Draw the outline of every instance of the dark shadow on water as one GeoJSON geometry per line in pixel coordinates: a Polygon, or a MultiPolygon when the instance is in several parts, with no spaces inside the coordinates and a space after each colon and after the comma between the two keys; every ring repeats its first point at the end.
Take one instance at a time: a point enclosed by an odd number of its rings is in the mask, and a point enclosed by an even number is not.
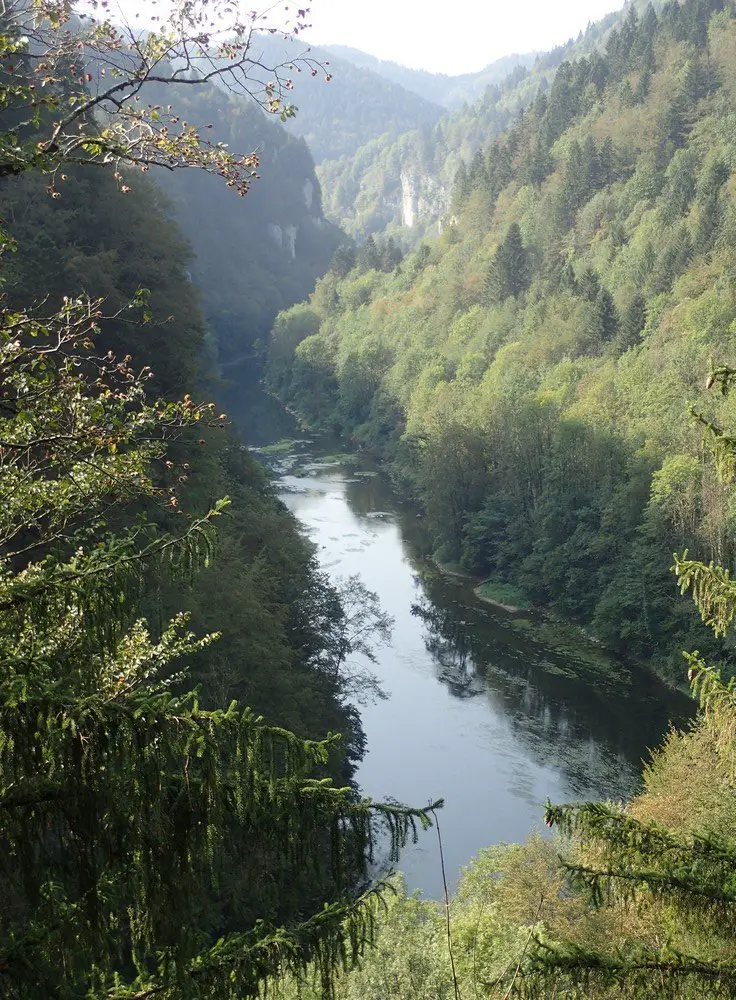
{"type": "MultiPolygon", "coordinates": [[[[668,688],[641,667],[618,662],[576,628],[533,611],[510,614],[477,598],[470,581],[440,573],[425,556],[429,547],[421,517],[411,504],[401,502],[369,457],[355,454],[345,463],[333,459],[346,449],[340,442],[311,441],[268,396],[250,407],[245,437],[256,446],[282,439],[301,439],[291,452],[268,458],[282,496],[314,540],[322,566],[333,576],[360,573],[396,620],[393,644],[380,651],[375,670],[392,697],[363,711],[369,750],[357,776],[368,794],[424,804],[432,793],[447,797],[442,820],[447,839],[448,864],[455,873],[485,844],[522,838],[539,825],[545,798],[626,798],[638,788],[649,749],[660,744],[670,725],[685,725],[695,712],[690,699],[668,688]]],[[[411,885],[438,896],[437,866],[432,844],[424,838],[401,859],[411,885]]]]}

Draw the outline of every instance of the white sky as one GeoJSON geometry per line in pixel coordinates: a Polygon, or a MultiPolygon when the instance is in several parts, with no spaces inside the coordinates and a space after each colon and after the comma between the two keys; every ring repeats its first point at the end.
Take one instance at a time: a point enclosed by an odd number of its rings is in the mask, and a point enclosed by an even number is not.
{"type": "Polygon", "coordinates": [[[623,7],[623,0],[469,0],[453,0],[445,5],[432,0],[311,0],[309,19],[312,28],[303,36],[316,44],[341,44],[353,46],[380,58],[391,60],[416,68],[453,74],[476,71],[501,56],[533,50],[545,51],[565,41],[608,12],[623,7]]]}

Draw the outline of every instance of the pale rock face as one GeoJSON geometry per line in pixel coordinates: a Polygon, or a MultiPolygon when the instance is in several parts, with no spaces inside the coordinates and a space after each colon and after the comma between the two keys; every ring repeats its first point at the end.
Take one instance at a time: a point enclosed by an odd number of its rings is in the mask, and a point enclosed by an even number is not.
{"type": "Polygon", "coordinates": [[[283,249],[290,255],[291,259],[295,259],[296,255],[295,245],[298,232],[298,227],[295,225],[289,225],[284,228],[283,245],[283,249]]]}
{"type": "Polygon", "coordinates": [[[311,211],[314,197],[314,185],[310,179],[306,179],[302,189],[305,203],[307,211],[311,211]]]}
{"type": "Polygon", "coordinates": [[[289,255],[290,259],[295,259],[296,255],[296,241],[298,233],[298,226],[294,225],[290,225],[283,227],[273,223],[268,223],[267,230],[269,236],[280,250],[289,255]]]}
{"type": "Polygon", "coordinates": [[[401,220],[403,225],[409,228],[413,227],[417,213],[417,193],[414,178],[406,172],[401,172],[402,201],[402,216],[401,220]]]}
{"type": "Polygon", "coordinates": [[[283,231],[277,224],[269,223],[267,227],[268,234],[279,249],[283,249],[283,231]]]}
{"type": "Polygon", "coordinates": [[[401,224],[407,228],[411,228],[421,222],[429,220],[434,220],[441,216],[446,207],[447,194],[442,183],[430,176],[403,170],[400,175],[401,185],[401,224]]]}

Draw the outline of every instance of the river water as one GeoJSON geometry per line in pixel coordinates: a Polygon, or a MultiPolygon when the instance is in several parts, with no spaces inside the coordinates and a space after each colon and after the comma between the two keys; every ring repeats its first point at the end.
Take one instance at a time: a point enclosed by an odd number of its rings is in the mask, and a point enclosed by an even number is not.
{"type": "MultiPolygon", "coordinates": [[[[370,666],[388,697],[360,707],[368,748],[356,776],[364,795],[422,806],[442,796],[446,803],[439,816],[449,885],[454,886],[461,870],[484,845],[521,840],[542,826],[543,803],[593,798],[625,799],[640,786],[643,759],[661,740],[671,720],[681,723],[691,712],[690,702],[641,671],[613,661],[577,630],[533,612],[510,613],[477,599],[468,581],[443,574],[419,553],[421,525],[414,511],[399,501],[373,465],[359,456],[346,464],[322,460],[313,443],[302,442],[275,466],[279,493],[317,547],[318,560],[334,580],[357,574],[395,620],[391,644],[377,650],[377,661],[370,666]]],[[[410,887],[437,899],[443,890],[436,833],[430,830],[404,851],[399,865],[410,887]]]]}

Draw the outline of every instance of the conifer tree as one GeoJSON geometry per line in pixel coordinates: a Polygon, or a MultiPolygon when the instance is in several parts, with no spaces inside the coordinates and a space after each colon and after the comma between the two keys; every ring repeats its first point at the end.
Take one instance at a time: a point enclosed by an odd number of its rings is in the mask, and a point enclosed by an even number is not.
{"type": "Polygon", "coordinates": [[[384,245],[381,252],[381,269],[389,273],[394,271],[402,262],[403,255],[400,247],[393,237],[389,236],[384,245]]]}
{"type": "Polygon", "coordinates": [[[501,300],[511,296],[517,296],[525,291],[531,283],[531,270],[528,256],[518,224],[512,223],[494,258],[489,283],[491,294],[501,300]]]}
{"type": "Polygon", "coordinates": [[[637,343],[646,324],[645,299],[637,292],[623,312],[621,319],[618,341],[621,349],[625,350],[637,343]]]}
{"type": "Polygon", "coordinates": [[[614,146],[612,138],[607,135],[601,144],[598,156],[600,173],[599,177],[601,185],[606,186],[612,183],[614,176],[614,146]]]}
{"type": "MultiPolygon", "coordinates": [[[[191,576],[213,556],[215,522],[228,506],[224,497],[204,517],[189,515],[179,489],[186,476],[166,455],[166,443],[181,434],[203,435],[223,423],[210,406],[152,398],[151,372],[94,347],[102,324],[123,322],[128,308],[147,310],[144,292],[118,314],[107,316],[103,300],[67,297],[59,308],[0,305],[0,871],[0,994],[16,1000],[56,997],[163,998],[256,996],[281,971],[315,968],[327,993],[336,967],[355,959],[371,935],[378,891],[355,889],[366,881],[378,820],[386,823],[392,854],[427,813],[363,801],[323,776],[336,737],[313,743],[266,723],[238,703],[205,710],[187,677],[187,661],[218,638],[191,634],[184,612],[163,623],[145,619],[142,600],[153,576],[191,576]],[[328,868],[333,895],[291,927],[250,920],[221,937],[208,917],[219,888],[231,875],[222,864],[240,858],[239,878],[268,879],[275,867],[328,868]]],[[[217,10],[186,2],[170,24],[134,38],[128,50],[114,25],[104,20],[78,29],[66,4],[7,6],[0,35],[0,96],[4,110],[0,139],[0,174],[46,173],[50,197],[58,198],[65,163],[109,165],[125,194],[131,166],[198,167],[218,173],[244,194],[255,161],[207,144],[198,128],[177,122],[174,109],[135,105],[141,76],[174,86],[178,77],[160,53],[175,57],[180,46],[216,76],[225,54],[241,84],[252,67],[245,29],[225,53],[202,27],[217,10]],[[80,53],[86,46],[101,58],[82,73],[80,53]],[[43,64],[45,95],[39,98],[31,73],[43,64]]],[[[270,89],[270,109],[284,111],[280,93],[270,89]]]]}
{"type": "Polygon", "coordinates": [[[592,313],[591,331],[594,336],[605,342],[610,341],[618,331],[619,323],[618,315],[612,295],[607,288],[602,286],[593,304],[592,313]]]}
{"type": "Polygon", "coordinates": [[[381,256],[378,250],[374,237],[369,234],[359,254],[359,263],[361,268],[366,271],[371,270],[380,270],[381,266],[381,256]]]}
{"type": "Polygon", "coordinates": [[[330,269],[340,278],[345,278],[356,265],[356,256],[354,248],[351,244],[344,243],[338,247],[333,255],[330,265],[330,269]]]}
{"type": "MultiPolygon", "coordinates": [[[[648,941],[631,939],[613,953],[535,939],[518,989],[524,996],[539,997],[555,994],[574,997],[595,996],[732,997],[736,991],[736,963],[723,952],[723,943],[736,940],[736,846],[732,838],[705,829],[686,836],[657,823],[637,821],[629,811],[604,803],[548,806],[545,821],[582,845],[576,859],[566,864],[572,884],[587,890],[594,905],[640,906],[657,902],[675,926],[691,928],[692,951],[676,949],[659,935],[648,941]]],[[[722,681],[719,671],[696,652],[686,654],[689,682],[718,754],[732,775],[736,770],[736,680],[722,681]]],[[[703,621],[719,637],[727,636],[736,616],[736,587],[727,568],[690,559],[686,552],[675,556],[674,569],[682,593],[690,592],[703,621]]],[[[720,477],[732,486],[736,476],[736,439],[696,412],[695,417],[705,426],[720,477]]],[[[718,386],[726,396],[736,383],[736,370],[724,367],[709,375],[707,387],[718,386]]]]}

